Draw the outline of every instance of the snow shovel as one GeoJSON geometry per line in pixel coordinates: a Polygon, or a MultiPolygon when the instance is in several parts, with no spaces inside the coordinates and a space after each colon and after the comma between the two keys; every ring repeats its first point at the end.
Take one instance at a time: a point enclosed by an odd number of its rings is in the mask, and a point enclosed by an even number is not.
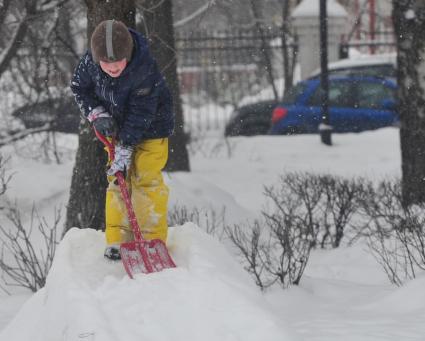
{"type": "MultiPolygon", "coordinates": [[[[159,239],[149,240],[145,240],[142,235],[136,218],[123,173],[118,171],[114,176],[117,178],[123,200],[125,204],[129,220],[134,236],[134,241],[123,243],[120,246],[120,251],[121,257],[124,267],[130,278],[133,278],[135,274],[143,273],[147,274],[160,271],[167,268],[174,268],[176,266],[172,259],[164,242],[159,239]]],[[[113,160],[115,151],[114,141],[111,142],[101,134],[95,130],[96,135],[103,144],[107,147],[111,161],[113,160]]]]}

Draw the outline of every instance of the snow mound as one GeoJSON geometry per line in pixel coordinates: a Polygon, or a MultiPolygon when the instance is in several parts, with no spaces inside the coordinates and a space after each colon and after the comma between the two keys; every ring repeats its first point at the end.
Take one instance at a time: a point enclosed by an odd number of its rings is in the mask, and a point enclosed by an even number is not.
{"type": "Polygon", "coordinates": [[[238,263],[232,259],[223,246],[192,223],[188,223],[182,226],[171,228],[169,239],[170,251],[178,267],[149,275],[140,274],[133,280],[128,278],[121,264],[103,260],[104,234],[98,231],[73,229],[67,233],[59,247],[45,287],[29,299],[15,318],[0,334],[0,340],[28,341],[89,340],[114,341],[119,340],[180,341],[218,341],[295,340],[288,331],[283,329],[281,321],[277,321],[252,281],[238,263]]]}
{"type": "Polygon", "coordinates": [[[233,196],[227,191],[222,189],[212,182],[208,180],[191,173],[185,172],[179,172],[171,175],[168,173],[165,179],[171,189],[170,194],[170,201],[169,206],[172,207],[186,206],[189,210],[194,208],[201,209],[211,210],[219,215],[225,210],[226,220],[228,224],[236,224],[246,220],[255,218],[251,211],[244,208],[238,204],[233,196]]]}
{"type": "Polygon", "coordinates": [[[365,309],[373,309],[385,313],[392,312],[404,313],[406,314],[415,312],[424,316],[425,316],[424,301],[425,303],[425,291],[423,290],[425,286],[425,273],[410,281],[401,287],[387,294],[371,304],[365,306],[365,309]]]}

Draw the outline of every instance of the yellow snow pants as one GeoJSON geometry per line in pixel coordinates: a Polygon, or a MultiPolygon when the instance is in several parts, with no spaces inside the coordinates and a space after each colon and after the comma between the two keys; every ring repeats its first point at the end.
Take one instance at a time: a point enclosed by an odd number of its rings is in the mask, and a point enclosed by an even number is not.
{"type": "MultiPolygon", "coordinates": [[[[169,190],[163,180],[161,171],[164,168],[168,158],[168,138],[146,140],[136,146],[133,153],[131,166],[126,179],[136,217],[143,236],[146,240],[160,239],[166,242],[168,229],[167,220],[167,209],[169,190]]],[[[106,219],[106,241],[108,245],[120,243],[133,240],[133,233],[130,225],[125,205],[122,199],[121,193],[117,182],[115,176],[108,176],[108,186],[106,194],[106,205],[105,209],[106,219]]]]}

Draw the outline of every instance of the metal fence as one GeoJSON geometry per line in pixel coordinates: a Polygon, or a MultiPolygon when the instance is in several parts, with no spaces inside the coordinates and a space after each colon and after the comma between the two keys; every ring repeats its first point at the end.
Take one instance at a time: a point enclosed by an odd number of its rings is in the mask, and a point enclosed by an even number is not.
{"type": "Polygon", "coordinates": [[[340,58],[347,58],[349,49],[352,48],[363,54],[373,54],[392,53],[396,52],[396,38],[393,30],[389,31],[374,32],[373,37],[370,36],[371,33],[365,32],[357,37],[353,37],[349,41],[341,43],[340,54],[340,58]]]}
{"type": "MultiPolygon", "coordinates": [[[[187,33],[180,33],[176,35],[176,47],[178,59],[178,70],[185,120],[186,129],[191,132],[203,130],[222,129],[229,118],[234,109],[242,105],[262,100],[268,100],[276,98],[271,84],[276,86],[278,95],[282,96],[284,88],[283,80],[284,58],[282,31],[277,28],[265,28],[261,31],[251,29],[227,31],[202,31],[187,33]]],[[[395,41],[393,32],[375,32],[373,40],[363,37],[353,37],[347,42],[341,42],[340,58],[347,58],[349,49],[354,48],[361,54],[375,54],[395,51],[395,41]]],[[[294,67],[297,47],[293,41],[288,47],[290,59],[289,64],[294,67]]]]}
{"type": "MultiPolygon", "coordinates": [[[[259,100],[274,99],[274,94],[271,84],[275,83],[280,96],[283,91],[283,60],[282,35],[280,29],[266,29],[265,31],[249,30],[210,32],[196,32],[188,34],[180,34],[176,36],[176,47],[178,55],[178,70],[186,124],[187,130],[218,129],[222,128],[227,121],[232,111],[238,106],[259,100]],[[271,67],[270,73],[267,61],[268,57],[271,67]]],[[[294,49],[295,45],[291,44],[289,48],[294,49]]]]}

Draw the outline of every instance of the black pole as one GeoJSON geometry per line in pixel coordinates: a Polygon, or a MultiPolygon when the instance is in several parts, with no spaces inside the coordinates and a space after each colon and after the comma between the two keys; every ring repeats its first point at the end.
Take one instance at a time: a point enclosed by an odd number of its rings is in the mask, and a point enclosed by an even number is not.
{"type": "Polygon", "coordinates": [[[322,118],[321,122],[319,126],[319,130],[321,138],[321,142],[327,145],[332,145],[331,135],[332,127],[330,126],[329,113],[329,89],[328,66],[328,44],[327,13],[327,0],[320,0],[320,47],[321,69],[321,76],[322,98],[321,104],[322,114],[322,118]]]}

